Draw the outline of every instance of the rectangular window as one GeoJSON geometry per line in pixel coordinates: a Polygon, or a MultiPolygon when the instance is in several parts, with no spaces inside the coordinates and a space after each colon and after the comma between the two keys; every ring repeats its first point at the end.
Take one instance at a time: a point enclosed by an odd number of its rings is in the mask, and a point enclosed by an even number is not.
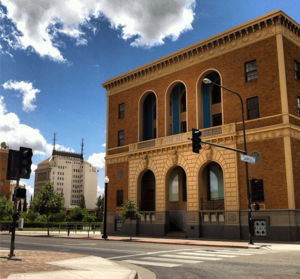
{"type": "Polygon", "coordinates": [[[125,142],[125,134],[124,130],[120,131],[118,133],[118,146],[124,146],[125,142]]]}
{"type": "Polygon", "coordinates": [[[117,190],[117,206],[122,206],[123,204],[123,190],[117,190]]]}
{"type": "Polygon", "coordinates": [[[119,118],[125,118],[125,103],[121,103],[123,104],[119,104],[119,118]]]}
{"type": "Polygon", "coordinates": [[[259,114],[259,104],[258,97],[254,97],[254,98],[247,99],[247,104],[248,116],[248,120],[255,119],[260,117],[259,114]]]}
{"type": "Polygon", "coordinates": [[[212,124],[213,126],[217,126],[222,125],[222,115],[221,113],[219,114],[212,115],[212,124]]]}
{"type": "Polygon", "coordinates": [[[169,129],[169,134],[172,135],[173,133],[173,129],[172,124],[170,124],[169,129]]]}
{"type": "Polygon", "coordinates": [[[300,80],[300,63],[299,62],[295,60],[294,63],[295,77],[296,79],[300,80]]]}
{"type": "Polygon", "coordinates": [[[184,122],[181,122],[181,133],[183,133],[187,132],[187,125],[186,121],[182,121],[184,122]]]}
{"type": "Polygon", "coordinates": [[[3,162],[6,162],[7,158],[7,156],[5,155],[3,155],[3,162]]]}
{"type": "Polygon", "coordinates": [[[0,185],[3,186],[4,186],[4,179],[1,179],[1,181],[0,185]]]}
{"type": "Polygon", "coordinates": [[[300,117],[300,98],[298,95],[297,99],[298,111],[298,117],[300,117]]]}
{"type": "Polygon", "coordinates": [[[153,130],[153,138],[156,138],[156,131],[157,131],[155,127],[153,130]]]}
{"type": "Polygon", "coordinates": [[[255,60],[245,63],[246,77],[246,81],[249,81],[257,79],[257,69],[256,60],[255,60]]]}
{"type": "Polygon", "coordinates": [[[264,199],[264,189],[263,180],[261,179],[252,179],[251,182],[251,187],[252,193],[251,195],[252,201],[263,201],[264,199]]]}
{"type": "Polygon", "coordinates": [[[2,168],[2,174],[5,174],[6,169],[4,168],[2,168]]]}

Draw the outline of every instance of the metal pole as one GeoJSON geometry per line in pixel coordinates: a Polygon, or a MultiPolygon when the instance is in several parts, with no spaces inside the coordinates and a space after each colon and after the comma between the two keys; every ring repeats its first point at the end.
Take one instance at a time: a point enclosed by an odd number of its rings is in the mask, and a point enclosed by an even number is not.
{"type": "MultiPolygon", "coordinates": [[[[249,179],[248,164],[249,163],[245,162],[245,174],[246,178],[247,196],[248,218],[249,241],[249,244],[254,244],[252,238],[252,222],[251,209],[249,183],[249,179]]],[[[211,83],[212,83],[236,95],[239,97],[241,103],[242,115],[243,134],[244,146],[245,155],[247,155],[247,148],[246,139],[245,128],[244,111],[244,107],[242,98],[239,93],[236,92],[221,85],[211,81],[211,83]]]]}
{"type": "MultiPolygon", "coordinates": [[[[10,259],[15,256],[14,253],[14,249],[15,249],[14,245],[15,241],[15,231],[17,216],[17,199],[18,198],[14,197],[14,205],[13,222],[12,230],[11,241],[10,254],[8,255],[8,259],[10,259]]],[[[17,183],[15,188],[16,190],[19,186],[19,175],[17,175],[17,183]]]]}
{"type": "Polygon", "coordinates": [[[105,201],[104,206],[104,231],[102,237],[102,238],[107,239],[107,235],[106,231],[107,225],[107,184],[109,183],[105,183],[105,199],[104,203],[105,201]]]}

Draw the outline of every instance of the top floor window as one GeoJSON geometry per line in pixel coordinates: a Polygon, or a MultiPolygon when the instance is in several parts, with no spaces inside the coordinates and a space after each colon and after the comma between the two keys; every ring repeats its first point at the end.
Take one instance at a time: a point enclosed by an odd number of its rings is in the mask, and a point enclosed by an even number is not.
{"type": "Polygon", "coordinates": [[[249,81],[257,79],[257,67],[256,60],[255,60],[245,63],[246,77],[246,81],[249,81]]]}
{"type": "Polygon", "coordinates": [[[3,162],[6,162],[7,158],[7,156],[5,155],[3,155],[3,160],[2,158],[3,162]]]}
{"type": "Polygon", "coordinates": [[[259,114],[259,106],[258,97],[252,97],[254,98],[247,99],[248,118],[248,120],[255,119],[260,117],[259,114]]]}
{"type": "Polygon", "coordinates": [[[295,60],[294,63],[295,77],[296,79],[300,80],[300,63],[299,62],[295,60]]]}
{"type": "Polygon", "coordinates": [[[121,103],[123,104],[119,104],[119,118],[125,118],[125,103],[121,103]]]}

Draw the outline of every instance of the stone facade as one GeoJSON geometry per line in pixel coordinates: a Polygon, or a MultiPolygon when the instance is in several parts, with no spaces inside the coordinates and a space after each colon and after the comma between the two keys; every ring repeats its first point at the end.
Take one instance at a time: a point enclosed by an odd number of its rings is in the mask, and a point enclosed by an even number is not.
{"type": "Polygon", "coordinates": [[[205,103],[205,90],[213,91],[212,86],[207,90],[201,81],[207,77],[218,77],[221,85],[236,91],[241,95],[245,112],[246,139],[248,153],[256,157],[256,164],[248,164],[249,178],[263,180],[263,198],[255,202],[260,205],[260,211],[252,212],[252,220],[254,239],[291,240],[300,240],[300,159],[300,119],[298,114],[297,99],[300,95],[300,80],[295,77],[294,61],[300,61],[300,26],[281,11],[278,10],[229,30],[148,64],[107,81],[102,85],[106,88],[108,98],[106,172],[110,179],[108,190],[108,234],[127,234],[129,225],[125,222],[122,229],[116,227],[118,212],[123,208],[117,202],[117,191],[123,191],[123,201],[129,199],[135,202],[142,214],[142,219],[133,222],[134,233],[140,235],[164,235],[175,228],[186,231],[187,236],[198,237],[237,239],[248,239],[247,191],[245,173],[245,163],[240,160],[240,153],[203,143],[199,154],[192,153],[191,131],[194,127],[200,129],[204,141],[240,150],[244,149],[241,106],[239,98],[225,89],[221,90],[220,100],[218,104],[205,103]],[[175,133],[176,115],[171,112],[175,105],[175,88],[179,87],[185,90],[179,97],[186,96],[186,108],[180,107],[184,112],[184,117],[180,119],[181,131],[175,133]],[[217,199],[211,196],[213,192],[207,185],[212,182],[209,170],[210,166],[218,166],[221,173],[218,178],[222,177],[222,190],[217,199]],[[247,81],[245,66],[248,61],[255,61],[257,70],[255,79],[247,81]],[[154,96],[156,106],[149,110],[153,117],[146,125],[147,97],[150,93],[154,96]],[[248,115],[250,110],[249,103],[250,98],[256,98],[259,106],[259,116],[252,118],[248,115]],[[148,126],[153,128],[152,138],[145,140],[144,132],[148,126]],[[120,104],[125,104],[125,117],[120,118],[118,113],[120,104]],[[118,131],[124,131],[124,145],[119,146],[118,131]],[[213,124],[213,114],[218,112],[221,120],[220,124],[213,124]],[[179,185],[170,182],[176,172],[179,185]],[[146,210],[146,202],[154,203],[146,210]],[[204,112],[209,104],[210,114],[204,112]],[[208,114],[211,122],[206,124],[208,114]],[[175,193],[175,201],[170,198],[175,193]],[[260,227],[262,221],[264,229],[260,227]]]}

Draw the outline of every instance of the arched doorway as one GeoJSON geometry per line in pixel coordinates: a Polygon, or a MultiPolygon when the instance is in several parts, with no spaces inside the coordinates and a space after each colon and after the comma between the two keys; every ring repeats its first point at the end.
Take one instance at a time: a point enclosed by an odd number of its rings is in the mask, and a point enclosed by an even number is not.
{"type": "Polygon", "coordinates": [[[224,182],[223,171],[220,165],[215,162],[210,162],[204,169],[200,178],[200,198],[201,210],[224,210],[224,182]]]}
{"type": "Polygon", "coordinates": [[[142,177],[141,181],[140,198],[140,210],[143,211],[155,211],[155,177],[152,171],[151,170],[147,170],[142,177]]]}
{"type": "Polygon", "coordinates": [[[187,217],[187,178],[185,170],[181,166],[177,166],[170,171],[166,181],[166,208],[169,212],[170,227],[170,231],[186,231],[187,217]]]}

